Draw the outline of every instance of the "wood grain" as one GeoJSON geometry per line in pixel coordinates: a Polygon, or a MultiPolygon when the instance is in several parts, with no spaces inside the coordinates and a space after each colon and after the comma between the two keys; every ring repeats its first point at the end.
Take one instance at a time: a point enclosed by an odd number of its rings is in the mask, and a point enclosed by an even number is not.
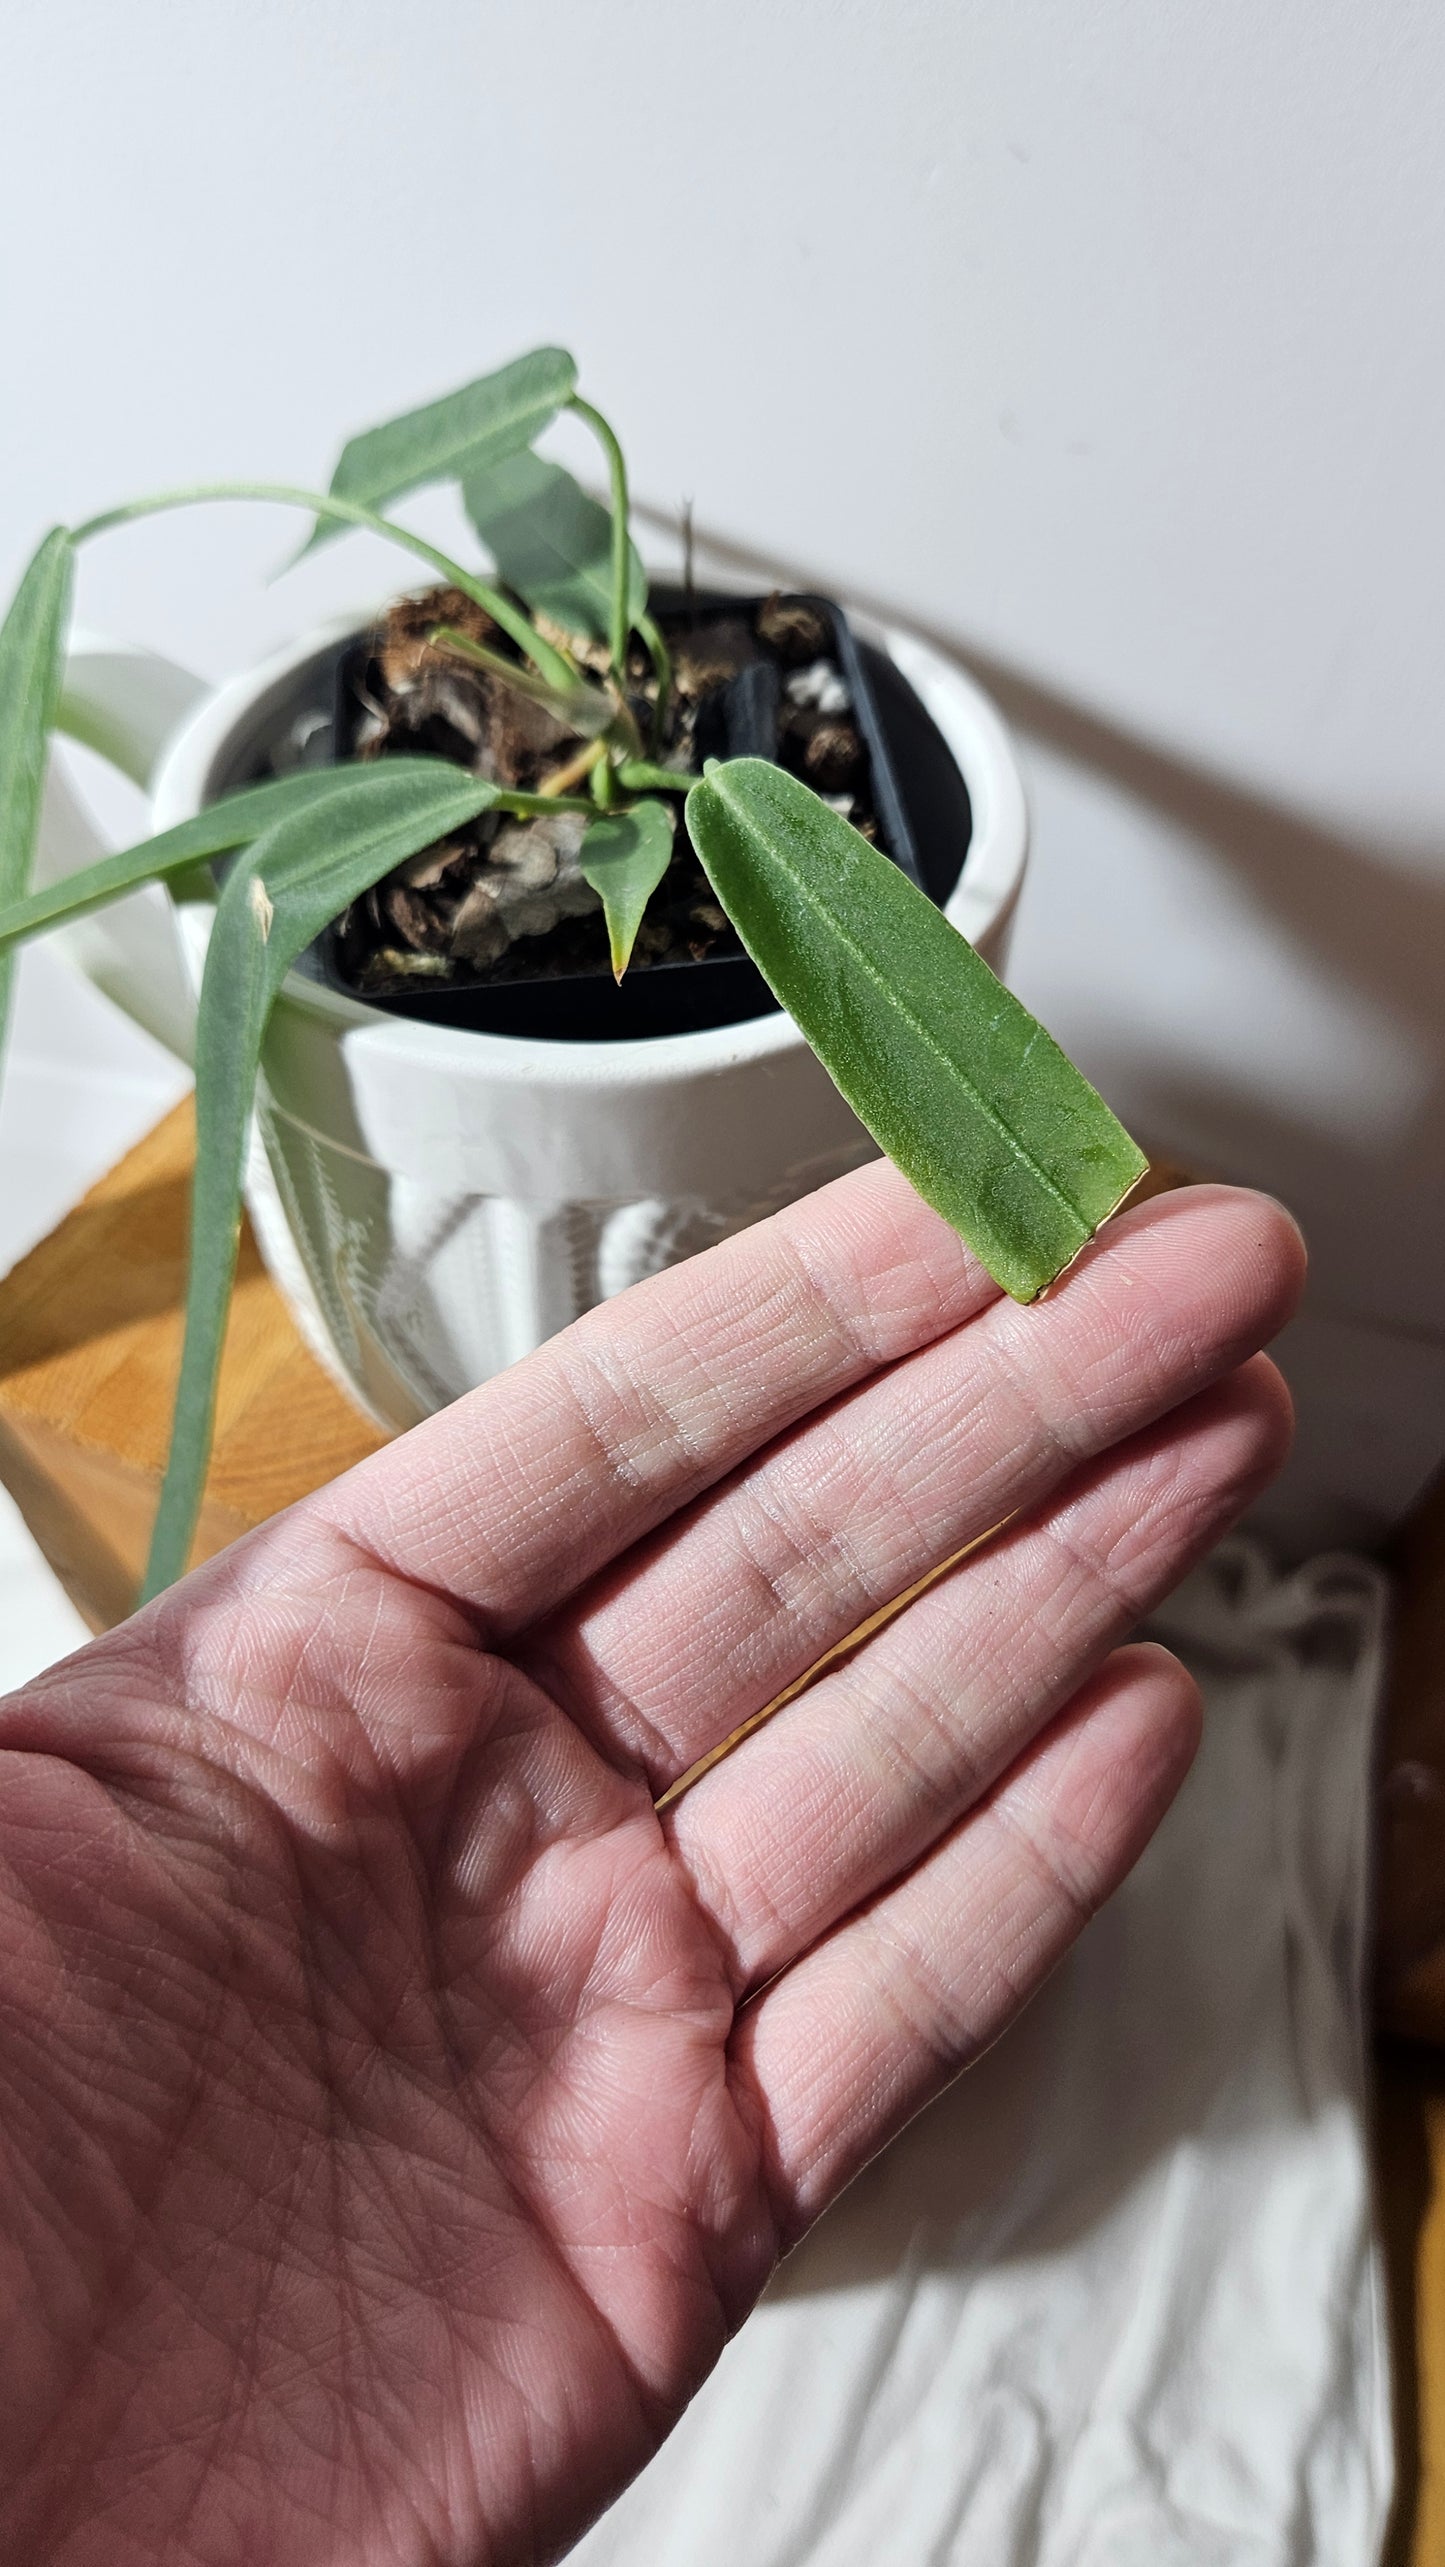
{"type": "Polygon", "coordinates": [[[1395,2504],[1381,2567],[1441,2567],[1445,2559],[1445,2056],[1439,2051],[1385,2040],[1377,2053],[1374,2102],[1374,2167],[1377,2210],[1385,2256],[1392,2359],[1397,2480],[1395,2504]]]}
{"type": "MultiPolygon", "coordinates": [[[[189,1101],[176,1108],[0,1285],[0,1475],[76,1606],[94,1630],[111,1626],[129,1611],[139,1581],[159,1491],[180,1354],[194,1120],[189,1101]]],[[[207,1557],[377,1448],[385,1438],[349,1401],[306,1349],[246,1230],[219,1383],[216,1436],[193,1561],[207,1557]]]]}
{"type": "Polygon", "coordinates": [[[1399,2484],[1385,2567],[1445,2567],[1445,1970],[1445,1485],[1442,1481],[1428,1495],[1395,1547],[1396,1613],[1378,1762],[1375,1894],[1375,2011],[1382,2038],[1377,2055],[1375,2150],[1376,2201],[1386,2253],[1392,2329],[1399,2484]]]}
{"type": "Polygon", "coordinates": [[[1423,1503],[1397,1545],[1397,1609],[1380,1752],[1376,1974],[1377,2012],[1386,2028],[1409,2039],[1445,2044],[1445,1487],[1442,1480],[1423,1503]]]}

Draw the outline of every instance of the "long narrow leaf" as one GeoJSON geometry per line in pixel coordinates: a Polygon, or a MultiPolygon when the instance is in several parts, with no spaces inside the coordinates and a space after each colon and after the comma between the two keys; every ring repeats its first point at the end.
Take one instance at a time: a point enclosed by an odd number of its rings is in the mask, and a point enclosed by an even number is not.
{"type": "Polygon", "coordinates": [[[184,1573],[200,1509],[214,1425],[217,1378],[237,1249],[247,1134],[264,1031],[272,1002],[292,961],[338,911],[404,859],[464,824],[496,798],[496,787],[440,762],[408,772],[397,763],[342,772],[346,791],[317,806],[295,808],[256,840],[228,876],[217,909],[204,971],[197,1025],[196,1066],[197,1142],[184,1344],[169,1456],[142,1593],[148,1599],[184,1573]]]}
{"type": "MultiPolygon", "coordinates": [[[[221,800],[176,827],[102,859],[25,898],[0,908],[0,950],[19,944],[46,929],[76,919],[151,880],[164,879],[246,844],[293,810],[321,808],[354,790],[355,770],[343,767],[311,770],[249,788],[221,800]]],[[[387,761],[387,774],[406,773],[435,777],[441,761],[397,758],[387,761]]]]}
{"type": "Polygon", "coordinates": [[[268,836],[258,855],[257,869],[275,912],[267,943],[268,986],[274,996],[298,955],[344,907],[409,856],[459,830],[487,808],[519,799],[494,783],[442,761],[396,761],[351,771],[352,791],[345,806],[300,811],[268,836]]]}
{"type": "Polygon", "coordinates": [[[196,1063],[197,1148],[191,1195],[190,1250],[183,1349],[169,1453],[140,1600],[145,1602],[184,1573],[197,1523],[213,1433],[219,1359],[238,1248],[242,1178],[254,1081],[269,1000],[265,966],[269,907],[255,864],[263,839],[232,872],[222,895],[208,948],[198,1016],[196,1063]]]}
{"type": "MultiPolygon", "coordinates": [[[[480,469],[529,444],[548,426],[576,387],[575,361],[561,348],[540,348],[443,398],[352,438],[343,449],[330,483],[331,496],[374,508],[426,484],[480,469]]],[[[318,521],[306,550],[325,540],[336,528],[318,521]]]]}
{"type": "Polygon", "coordinates": [[[614,975],[619,984],[625,972],[648,900],[668,868],[673,846],[674,823],[671,809],[661,801],[645,800],[624,811],[598,818],[587,830],[578,859],[581,875],[602,898],[614,975]]]}
{"type": "MultiPolygon", "coordinates": [[[[463,500],[474,527],[491,554],[499,576],[535,610],[543,611],[571,630],[606,639],[610,628],[612,593],[612,522],[608,511],[586,493],[563,466],[523,450],[464,476],[463,500]]],[[[629,548],[629,620],[634,626],[647,609],[648,581],[635,546],[629,548]]]]}
{"type": "MultiPolygon", "coordinates": [[[[69,531],[57,527],[46,536],[27,567],[0,631],[0,905],[22,897],[29,882],[43,794],[49,733],[58,707],[75,553],[69,531]]],[[[8,954],[0,953],[0,1041],[3,1045],[12,967],[8,954]]]]}
{"type": "Polygon", "coordinates": [[[699,857],[746,947],[865,1126],[923,1196],[964,1236],[1005,1291],[1028,1302],[1056,1278],[1143,1173],[1146,1159],[1094,1089],[976,952],[894,865],[795,779],[762,760],[715,765],[689,796],[686,820],[699,857]]]}

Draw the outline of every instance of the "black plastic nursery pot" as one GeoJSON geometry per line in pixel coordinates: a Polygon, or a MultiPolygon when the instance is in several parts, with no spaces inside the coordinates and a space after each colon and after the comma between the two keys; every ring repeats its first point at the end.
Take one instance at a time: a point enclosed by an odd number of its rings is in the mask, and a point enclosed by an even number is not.
{"type": "MultiPolygon", "coordinates": [[[[619,987],[604,964],[498,980],[456,972],[444,982],[425,980],[403,989],[361,987],[349,972],[335,927],[303,955],[299,969],[340,993],[388,1013],[487,1034],[557,1041],[631,1040],[712,1029],[776,1012],[778,1002],[752,961],[738,952],[635,961],[619,987]]],[[[881,849],[940,906],[951,896],[966,862],[972,823],[967,789],[953,754],[924,705],[890,656],[855,634],[841,608],[825,598],[788,599],[816,611],[831,635],[831,649],[866,756],[868,792],[881,849]]],[[[773,668],[756,664],[742,670],[710,708],[704,748],[707,755],[780,757],[780,684],[773,668]]],[[[722,592],[685,593],[663,587],[653,590],[653,613],[670,643],[704,632],[709,622],[756,616],[769,601],[722,592]]],[[[363,704],[370,637],[362,633],[339,649],[330,668],[329,743],[311,740],[343,758],[351,753],[363,704]]]]}

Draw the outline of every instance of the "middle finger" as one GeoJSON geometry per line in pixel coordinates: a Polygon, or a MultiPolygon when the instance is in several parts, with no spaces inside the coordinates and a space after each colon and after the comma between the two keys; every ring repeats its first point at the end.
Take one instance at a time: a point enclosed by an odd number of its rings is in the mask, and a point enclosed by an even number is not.
{"type": "Polygon", "coordinates": [[[1126,1213],[1048,1300],[1027,1311],[1003,1302],[785,1435],[523,1641],[515,1654],[605,1752],[641,1769],[656,1793],[872,1612],[1009,1513],[1036,1505],[1075,1468],[1229,1371],[1283,1323],[1298,1287],[1302,1256],[1297,1233],[1277,1204],[1232,1190],[1202,1187],[1126,1213]]]}
{"type": "Polygon", "coordinates": [[[738,1991],[771,1977],[851,1910],[908,1869],[977,1805],[1139,1620],[1225,1530],[1280,1458],[1289,1431],[1288,1395],[1263,1356],[1102,1458],[977,1558],[961,1566],[684,1796],[666,1823],[699,1902],[719,1932],[738,1991]]]}

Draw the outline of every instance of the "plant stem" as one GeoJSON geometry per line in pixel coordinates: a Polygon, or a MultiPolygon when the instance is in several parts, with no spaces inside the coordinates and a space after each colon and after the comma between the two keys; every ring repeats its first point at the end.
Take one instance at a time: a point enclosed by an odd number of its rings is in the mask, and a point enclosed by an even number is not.
{"type": "Polygon", "coordinates": [[[508,790],[498,792],[493,808],[515,816],[532,817],[572,812],[591,815],[594,805],[587,797],[563,793],[541,791],[530,793],[508,790]]]}
{"type": "Polygon", "coordinates": [[[686,613],[690,627],[696,623],[696,608],[694,566],[694,503],[690,496],[683,504],[682,513],[683,548],[683,581],[686,613]]]}
{"type": "Polygon", "coordinates": [[[542,704],[573,729],[593,737],[610,728],[618,716],[610,695],[573,676],[562,687],[537,677],[456,628],[443,625],[432,628],[427,638],[434,644],[442,644],[530,699],[542,704]]]}
{"type": "Polygon", "coordinates": [[[619,686],[625,689],[627,641],[630,630],[630,540],[628,487],[625,461],[619,441],[609,423],[595,407],[574,393],[566,405],[590,426],[608,461],[612,505],[611,598],[609,649],[613,670],[619,686]]]}
{"type": "Polygon", "coordinates": [[[602,740],[595,740],[539,779],[538,790],[540,794],[557,795],[570,792],[573,786],[584,780],[605,752],[602,740]]]}
{"type": "Polygon", "coordinates": [[[698,780],[695,774],[676,771],[646,761],[623,761],[617,769],[617,780],[625,792],[647,794],[663,791],[687,793],[698,780]]]}
{"type": "Polygon", "coordinates": [[[133,521],[193,504],[227,501],[248,501],[289,506],[383,535],[424,561],[486,611],[552,686],[564,689],[575,684],[575,677],[560,654],[537,633],[527,618],[502,595],[417,534],[363,506],[290,485],[223,482],[182,487],[153,495],[99,514],[74,532],[77,545],[133,521]]]}
{"type": "Polygon", "coordinates": [[[650,614],[644,613],[638,620],[636,628],[650,655],[657,681],[657,691],[651,727],[651,745],[655,751],[663,745],[665,723],[672,687],[671,661],[663,635],[650,614]]]}

